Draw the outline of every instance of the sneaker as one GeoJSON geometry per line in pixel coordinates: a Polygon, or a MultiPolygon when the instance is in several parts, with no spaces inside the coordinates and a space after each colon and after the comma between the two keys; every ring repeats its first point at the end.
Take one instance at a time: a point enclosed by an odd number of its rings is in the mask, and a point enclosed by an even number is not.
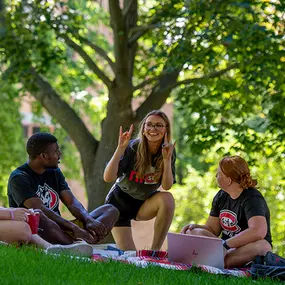
{"type": "Polygon", "coordinates": [[[93,249],[92,246],[85,242],[81,242],[79,243],[75,243],[68,245],[63,245],[55,244],[57,245],[52,245],[46,249],[47,254],[48,253],[59,254],[63,254],[76,256],[87,257],[91,257],[93,253],[93,249]]]}
{"type": "Polygon", "coordinates": [[[273,252],[268,251],[265,256],[264,259],[264,261],[266,265],[275,266],[280,266],[285,267],[285,259],[278,255],[273,253],[273,252]]]}

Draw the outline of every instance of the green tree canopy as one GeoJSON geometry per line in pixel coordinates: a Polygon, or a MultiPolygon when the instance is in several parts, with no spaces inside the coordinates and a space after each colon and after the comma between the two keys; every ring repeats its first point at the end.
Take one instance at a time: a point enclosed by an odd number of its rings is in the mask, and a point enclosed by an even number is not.
{"type": "MultiPolygon", "coordinates": [[[[253,92],[251,97],[247,98],[246,88],[262,91],[262,95],[271,94],[274,99],[283,87],[281,75],[284,70],[282,55],[282,34],[281,13],[284,9],[284,4],[280,2],[257,1],[181,1],[177,0],[162,1],[110,0],[108,12],[94,1],[13,0],[6,3],[5,18],[5,35],[1,37],[0,46],[2,67],[5,71],[3,78],[15,83],[21,83],[26,92],[32,94],[66,131],[77,147],[80,154],[91,208],[102,203],[110,185],[103,183],[102,176],[105,164],[112,154],[116,145],[119,126],[128,127],[131,123],[140,121],[149,110],[161,108],[173,89],[185,85],[184,92],[179,98],[184,106],[193,102],[204,109],[200,111],[200,118],[207,119],[201,112],[209,113],[212,108],[219,114],[225,100],[233,93],[236,101],[256,103],[259,98],[254,98],[253,92]],[[99,113],[96,104],[103,97],[104,119],[99,113]],[[143,103],[133,111],[132,104],[135,97],[140,97],[143,103]],[[95,98],[87,87],[100,88],[95,98]],[[101,124],[94,124],[91,118],[101,119],[101,124]],[[198,99],[207,91],[209,96],[205,99],[198,99]],[[217,104],[212,106],[212,96],[215,96],[217,104]]],[[[198,136],[204,136],[205,128],[202,123],[195,130],[198,136]]],[[[252,110],[242,109],[246,112],[257,112],[255,106],[252,110]]],[[[236,107],[228,104],[225,109],[236,107]]]]}
{"type": "Polygon", "coordinates": [[[25,149],[23,135],[23,130],[21,126],[21,117],[19,113],[20,104],[18,97],[17,99],[18,92],[17,88],[7,84],[0,84],[0,100],[1,104],[0,115],[0,135],[1,139],[0,158],[0,200],[2,204],[6,205],[6,199],[3,197],[6,197],[7,183],[8,178],[12,170],[14,170],[26,157],[25,153],[25,149]]]}

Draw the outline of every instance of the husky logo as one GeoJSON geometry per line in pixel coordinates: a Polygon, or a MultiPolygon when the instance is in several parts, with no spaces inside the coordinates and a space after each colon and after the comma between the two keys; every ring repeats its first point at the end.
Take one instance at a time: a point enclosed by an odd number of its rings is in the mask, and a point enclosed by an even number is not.
{"type": "Polygon", "coordinates": [[[58,205],[58,199],[59,201],[58,194],[50,187],[46,183],[42,186],[38,185],[38,189],[36,193],[37,195],[42,201],[46,207],[52,210],[58,205]]]}
{"type": "Polygon", "coordinates": [[[222,228],[229,233],[229,232],[233,233],[231,235],[237,234],[241,230],[239,226],[237,224],[237,217],[236,213],[233,212],[228,210],[223,210],[222,212],[221,210],[219,217],[222,228]]]}

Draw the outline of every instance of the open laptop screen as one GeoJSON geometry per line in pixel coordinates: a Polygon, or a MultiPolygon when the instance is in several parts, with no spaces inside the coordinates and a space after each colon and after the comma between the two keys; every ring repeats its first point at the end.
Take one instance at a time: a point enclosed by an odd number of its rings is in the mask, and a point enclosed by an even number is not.
{"type": "Polygon", "coordinates": [[[175,233],[167,233],[168,245],[168,256],[170,261],[178,262],[188,264],[199,264],[211,266],[216,267],[222,269],[224,268],[224,261],[222,240],[219,238],[215,238],[202,236],[190,235],[175,233]]]}

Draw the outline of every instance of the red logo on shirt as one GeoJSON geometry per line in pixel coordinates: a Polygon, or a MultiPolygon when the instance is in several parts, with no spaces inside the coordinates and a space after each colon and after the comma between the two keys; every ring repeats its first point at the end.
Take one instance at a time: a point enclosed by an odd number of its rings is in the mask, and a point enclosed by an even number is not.
{"type": "Polygon", "coordinates": [[[236,213],[233,212],[228,210],[223,210],[222,212],[221,210],[219,217],[221,226],[224,230],[237,233],[241,230],[239,226],[237,224],[237,217],[236,213]]]}
{"type": "Polygon", "coordinates": [[[58,205],[58,202],[59,200],[57,192],[54,191],[50,186],[45,183],[44,186],[38,186],[38,189],[36,193],[46,207],[52,210],[58,205]]]}
{"type": "Polygon", "coordinates": [[[145,177],[140,179],[136,177],[137,172],[133,170],[130,172],[129,179],[131,181],[133,181],[137,183],[151,184],[155,184],[158,182],[154,180],[154,173],[149,173],[144,176],[145,177]]]}

